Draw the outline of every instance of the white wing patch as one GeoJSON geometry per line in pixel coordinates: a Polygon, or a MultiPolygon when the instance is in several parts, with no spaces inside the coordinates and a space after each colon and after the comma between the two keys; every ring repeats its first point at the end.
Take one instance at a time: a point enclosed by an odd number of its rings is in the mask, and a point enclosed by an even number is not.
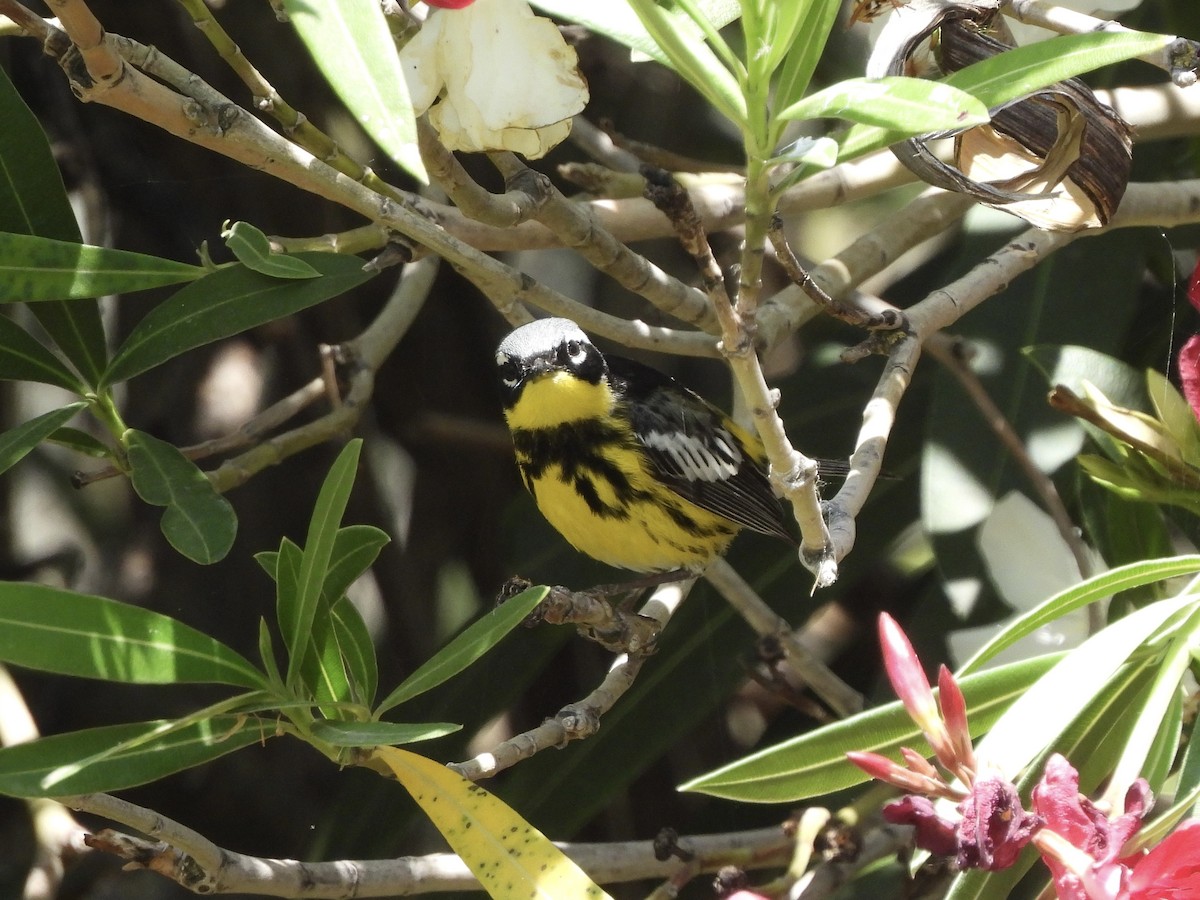
{"type": "Polygon", "coordinates": [[[643,436],[644,443],[650,448],[664,454],[674,466],[676,473],[689,481],[718,482],[732,478],[738,473],[743,457],[729,436],[720,432],[711,435],[709,441],[677,431],[667,432],[652,431],[643,436]]]}

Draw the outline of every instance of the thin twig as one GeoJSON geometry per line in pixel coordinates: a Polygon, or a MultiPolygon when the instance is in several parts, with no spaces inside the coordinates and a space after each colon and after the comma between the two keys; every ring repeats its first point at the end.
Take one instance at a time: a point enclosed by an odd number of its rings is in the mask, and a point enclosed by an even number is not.
{"type": "MultiPolygon", "coordinates": [[[[478,889],[478,883],[464,863],[454,854],[440,853],[383,860],[343,860],[315,863],[248,856],[220,847],[197,832],[158,813],[105,793],[60,798],[64,805],[101,816],[149,836],[149,840],[109,831],[99,833],[92,843],[139,866],[148,867],[194,891],[207,894],[241,893],[285,897],[332,898],[399,896],[478,889]]],[[[680,837],[679,842],[706,872],[734,864],[746,868],[769,868],[786,864],[793,841],[778,827],[735,833],[680,837]]],[[[611,883],[668,877],[684,863],[675,858],[656,860],[652,841],[558,845],[598,883],[611,883]]]]}
{"type": "Polygon", "coordinates": [[[722,272],[714,257],[701,221],[690,201],[690,197],[668,173],[642,168],[647,180],[647,195],[670,219],[682,244],[696,262],[712,307],[721,326],[721,351],[730,365],[769,460],[771,482],[791,505],[801,533],[800,559],[814,576],[814,589],[826,586],[836,580],[837,562],[821,512],[817,486],[817,462],[801,454],[792,446],[777,411],[778,393],[769,389],[753,344],[739,310],[730,300],[722,272]]]}
{"type": "MultiPolygon", "coordinates": [[[[710,332],[717,330],[714,315],[705,294],[670,275],[642,255],[636,253],[605,230],[585,206],[568,201],[544,175],[545,202],[532,213],[535,219],[559,235],[565,246],[572,248],[597,269],[607,274],[623,287],[643,297],[664,313],[710,332]]],[[[526,182],[534,173],[512,153],[493,153],[488,155],[509,185],[526,182]]]]}
{"type": "Polygon", "coordinates": [[[863,701],[862,696],[847,685],[809,651],[783,619],[768,606],[724,559],[717,559],[705,572],[704,577],[754,630],[760,637],[774,639],[783,648],[789,664],[800,679],[810,687],[812,692],[840,716],[845,717],[862,709],[863,701]]]}
{"type": "MultiPolygon", "coordinates": [[[[568,705],[541,725],[505,741],[488,752],[482,753],[467,761],[449,766],[457,773],[473,781],[492,776],[543,750],[563,746],[570,741],[587,738],[598,729],[602,717],[632,686],[642,666],[654,649],[652,644],[640,647],[640,652],[622,654],[617,657],[600,685],[580,701],[568,705]]],[[[640,611],[640,615],[656,622],[660,631],[665,626],[694,583],[693,579],[688,581],[667,584],[657,588],[640,611]]]]}

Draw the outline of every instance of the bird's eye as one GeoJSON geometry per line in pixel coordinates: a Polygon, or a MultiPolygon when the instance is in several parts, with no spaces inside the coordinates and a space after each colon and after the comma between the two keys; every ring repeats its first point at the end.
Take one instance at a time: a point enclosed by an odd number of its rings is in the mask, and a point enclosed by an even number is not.
{"type": "Polygon", "coordinates": [[[566,344],[566,349],[570,362],[575,365],[579,365],[583,363],[587,355],[586,347],[579,341],[575,340],[569,340],[566,344]]]}
{"type": "Polygon", "coordinates": [[[521,368],[517,361],[510,357],[502,355],[498,355],[497,359],[499,376],[503,384],[510,388],[514,387],[521,381],[521,368]]]}

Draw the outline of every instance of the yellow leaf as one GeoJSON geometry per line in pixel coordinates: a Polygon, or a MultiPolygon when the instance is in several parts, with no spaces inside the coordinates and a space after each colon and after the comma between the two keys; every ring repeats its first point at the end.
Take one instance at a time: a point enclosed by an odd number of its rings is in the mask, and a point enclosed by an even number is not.
{"type": "Polygon", "coordinates": [[[590,880],[580,868],[516,812],[481,787],[465,779],[440,763],[398,748],[381,746],[374,749],[374,757],[385,764],[405,787],[494,900],[609,898],[608,894],[590,880]]]}

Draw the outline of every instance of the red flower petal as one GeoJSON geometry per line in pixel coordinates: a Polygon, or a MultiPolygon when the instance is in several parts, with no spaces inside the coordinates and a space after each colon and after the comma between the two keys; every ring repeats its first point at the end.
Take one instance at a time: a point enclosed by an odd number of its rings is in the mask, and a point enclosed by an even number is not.
{"type": "Polygon", "coordinates": [[[1200,819],[1192,819],[1177,828],[1135,865],[1129,883],[1129,900],[1183,900],[1200,896],[1200,819]]]}
{"type": "Polygon", "coordinates": [[[1182,391],[1194,413],[1200,420],[1200,335],[1196,335],[1189,338],[1184,344],[1179,353],[1178,362],[1182,391]]]}
{"type": "Polygon", "coordinates": [[[1199,259],[1189,279],[1187,291],[1187,296],[1193,307],[1200,311],[1200,261],[1199,259]]]}

